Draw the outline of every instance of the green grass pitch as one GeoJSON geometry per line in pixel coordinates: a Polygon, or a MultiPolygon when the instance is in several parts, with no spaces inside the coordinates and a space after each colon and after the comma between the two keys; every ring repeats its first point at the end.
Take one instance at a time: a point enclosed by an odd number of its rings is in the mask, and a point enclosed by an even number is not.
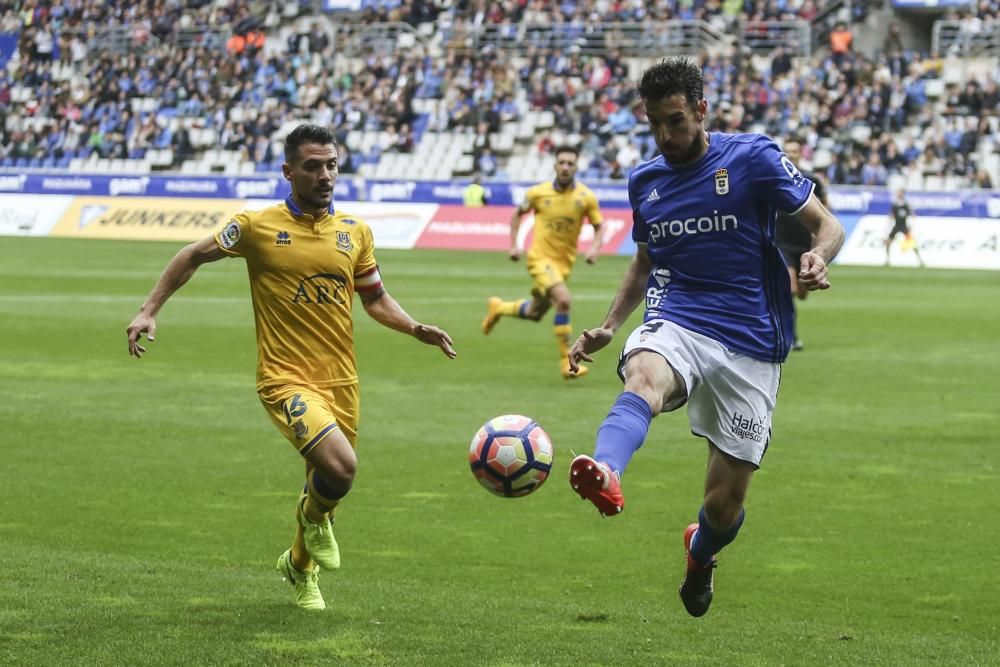
{"type": "MultiPolygon", "coordinates": [[[[613,371],[623,331],[584,379],[569,384],[559,377],[551,324],[503,320],[489,338],[478,329],[488,295],[524,296],[530,284],[524,267],[497,253],[382,251],[378,255],[388,289],[416,318],[445,327],[456,339],[457,360],[377,325],[355,306],[362,396],[359,476],[336,524],[345,566],[319,580],[332,609],[318,615],[298,611],[272,566],[291,538],[293,504],[302,480],[302,463],[269,422],[254,393],[255,345],[244,263],[232,259],[207,266],[161,311],[157,340],[141,362],[127,356],[124,329],[177,245],[3,238],[0,242],[0,663],[16,665],[758,665],[987,665],[1000,661],[1000,482],[998,444],[1000,429],[1000,273],[835,267],[832,291],[812,296],[801,308],[801,334],[807,346],[785,365],[771,447],[751,488],[744,531],[720,557],[714,606],[704,619],[687,618],[676,594],[683,567],[681,532],[699,508],[706,450],[689,432],[684,413],[660,416],[625,477],[626,514],[606,521],[571,492],[565,479],[571,451],[591,452],[595,430],[621,387],[613,371]],[[476,484],[466,462],[468,441],[486,418],[514,411],[535,417],[556,443],[554,474],[535,495],[514,501],[493,497],[476,484]]],[[[612,256],[592,267],[579,263],[572,278],[574,330],[601,322],[628,260],[612,256]]]]}

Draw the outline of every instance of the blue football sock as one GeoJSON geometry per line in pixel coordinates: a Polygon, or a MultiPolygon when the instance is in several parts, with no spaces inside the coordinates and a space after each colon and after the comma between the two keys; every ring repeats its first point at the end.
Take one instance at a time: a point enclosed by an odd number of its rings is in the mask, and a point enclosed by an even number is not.
{"type": "Polygon", "coordinates": [[[653,416],[649,405],[644,399],[632,392],[623,392],[618,398],[598,430],[594,459],[607,464],[614,471],[621,475],[624,471],[635,451],[641,447],[647,434],[650,422],[653,416]]]}
{"type": "Polygon", "coordinates": [[[337,488],[319,473],[315,468],[309,476],[307,484],[307,490],[315,505],[325,512],[329,511],[338,505],[339,500],[346,496],[348,491],[343,491],[337,488]]]}
{"type": "Polygon", "coordinates": [[[725,532],[716,531],[709,523],[703,506],[699,512],[699,527],[690,545],[691,558],[700,565],[708,564],[712,557],[735,539],[745,519],[745,511],[741,509],[739,516],[733,526],[725,532]]]}

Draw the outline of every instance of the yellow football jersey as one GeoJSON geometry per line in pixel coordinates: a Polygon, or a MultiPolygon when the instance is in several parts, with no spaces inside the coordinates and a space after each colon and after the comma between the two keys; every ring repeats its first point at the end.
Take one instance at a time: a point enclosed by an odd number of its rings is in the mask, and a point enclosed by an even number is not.
{"type": "Polygon", "coordinates": [[[242,257],[246,260],[255,319],[258,348],[257,388],[290,384],[326,387],[357,383],[352,314],[354,292],[378,289],[381,285],[375,258],[372,231],[366,223],[347,214],[333,211],[317,218],[305,213],[289,198],[284,203],[258,211],[249,211],[236,215],[215,235],[216,242],[227,255],[242,257]]]}
{"type": "Polygon", "coordinates": [[[563,191],[556,189],[554,182],[549,181],[534,186],[526,192],[524,207],[535,210],[534,239],[528,253],[528,259],[546,257],[561,261],[571,266],[576,258],[578,241],[584,216],[596,228],[603,222],[596,196],[588,187],[576,181],[573,186],[563,191]]]}

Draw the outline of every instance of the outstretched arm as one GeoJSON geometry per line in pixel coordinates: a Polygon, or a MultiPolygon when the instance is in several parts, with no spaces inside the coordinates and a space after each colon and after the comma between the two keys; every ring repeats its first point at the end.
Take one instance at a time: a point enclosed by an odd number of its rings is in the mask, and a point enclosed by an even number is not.
{"type": "Polygon", "coordinates": [[[358,292],[364,307],[369,316],[384,326],[399,332],[409,334],[425,344],[438,346],[448,358],[455,358],[456,354],[452,346],[453,342],[450,336],[443,330],[435,326],[422,324],[414,320],[382,287],[370,292],[358,292]]]}
{"type": "Polygon", "coordinates": [[[828,264],[838,254],[845,237],[844,229],[836,218],[819,200],[816,196],[812,195],[806,205],[795,217],[802,224],[813,234],[813,248],[802,255],[798,279],[810,291],[827,289],[831,286],[828,277],[828,264]]]}
{"type": "Polygon", "coordinates": [[[155,339],[156,325],[155,318],[164,303],[193,276],[196,271],[202,264],[219,260],[226,256],[216,243],[214,235],[185,246],[170,260],[134,319],[127,328],[129,354],[138,358],[147,350],[138,342],[144,332],[150,342],[155,339]]]}
{"type": "Polygon", "coordinates": [[[652,267],[645,244],[638,244],[636,253],[627,270],[607,316],[600,327],[584,330],[572,347],[569,354],[570,369],[575,372],[579,367],[580,361],[592,362],[591,354],[605,347],[612,339],[614,334],[642,301],[645,293],[645,286],[652,267]]]}

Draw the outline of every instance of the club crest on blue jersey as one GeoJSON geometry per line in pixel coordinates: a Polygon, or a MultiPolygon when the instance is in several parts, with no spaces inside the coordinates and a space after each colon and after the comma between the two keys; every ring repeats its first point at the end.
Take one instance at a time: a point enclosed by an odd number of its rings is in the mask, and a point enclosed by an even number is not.
{"type": "Polygon", "coordinates": [[[292,241],[290,235],[287,231],[279,231],[276,235],[276,246],[286,246],[291,245],[292,241]]]}
{"type": "Polygon", "coordinates": [[[337,247],[343,251],[350,252],[353,248],[351,238],[349,232],[339,231],[337,233],[337,247]]]}
{"type": "Polygon", "coordinates": [[[718,195],[724,195],[729,193],[729,179],[728,170],[725,168],[716,169],[715,176],[715,190],[718,195]]]}

